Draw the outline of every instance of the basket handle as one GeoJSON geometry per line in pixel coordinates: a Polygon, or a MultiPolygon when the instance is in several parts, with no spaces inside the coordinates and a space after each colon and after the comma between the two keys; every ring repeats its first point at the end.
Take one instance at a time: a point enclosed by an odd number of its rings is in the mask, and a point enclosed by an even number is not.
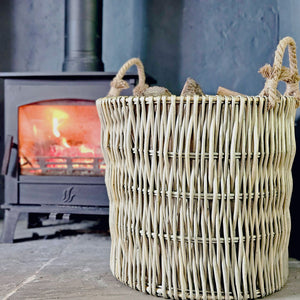
{"type": "Polygon", "coordinates": [[[300,99],[299,84],[300,77],[298,73],[297,63],[296,48],[296,44],[293,38],[289,37],[284,37],[279,43],[276,50],[275,55],[274,62],[272,67],[268,64],[262,67],[259,71],[266,80],[265,85],[263,89],[259,95],[268,97],[268,109],[275,107],[276,98],[278,97],[277,92],[277,85],[280,80],[286,82],[286,90],[283,96],[294,96],[296,99],[296,107],[298,107],[300,103],[300,99]],[[282,63],[285,50],[288,45],[289,61],[289,68],[282,66],[282,63]]]}
{"type": "Polygon", "coordinates": [[[139,80],[138,85],[134,88],[133,93],[134,95],[138,95],[143,91],[148,88],[148,86],[145,82],[146,78],[144,70],[144,66],[139,58],[133,58],[124,63],[124,64],[120,69],[117,74],[110,83],[111,87],[108,94],[107,93],[107,97],[116,97],[120,95],[121,90],[129,88],[128,84],[123,78],[126,73],[131,66],[136,65],[138,73],[139,80]]]}

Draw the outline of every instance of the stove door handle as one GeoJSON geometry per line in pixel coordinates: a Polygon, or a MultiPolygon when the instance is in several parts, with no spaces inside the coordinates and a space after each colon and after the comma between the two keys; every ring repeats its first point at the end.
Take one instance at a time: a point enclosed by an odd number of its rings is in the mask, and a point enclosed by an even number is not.
{"type": "Polygon", "coordinates": [[[2,165],[1,174],[3,175],[7,175],[8,171],[9,164],[11,155],[11,153],[13,146],[13,136],[9,135],[6,137],[5,148],[2,165]]]}

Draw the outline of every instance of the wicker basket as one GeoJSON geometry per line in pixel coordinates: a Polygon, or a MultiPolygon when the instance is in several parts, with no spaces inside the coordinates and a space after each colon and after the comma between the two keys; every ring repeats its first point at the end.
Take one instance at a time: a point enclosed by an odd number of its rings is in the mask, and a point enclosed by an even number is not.
{"type": "MultiPolygon", "coordinates": [[[[292,190],[291,168],[295,153],[294,122],[299,93],[296,48],[293,39],[288,37],[279,42],[271,74],[262,93],[268,96],[238,96],[148,97],[108,97],[96,100],[102,126],[102,144],[106,165],[106,183],[110,201],[111,259],[110,266],[115,277],[132,288],[154,295],[178,299],[244,299],[262,297],[279,290],[288,278],[288,245],[290,230],[290,220],[289,207],[292,190]],[[276,95],[277,82],[284,77],[284,72],[294,75],[287,81],[287,90],[284,97],[276,95]],[[289,48],[290,69],[282,67],[282,57],[287,44],[289,48]]],[[[114,86],[115,91],[122,87],[114,86]]]]}

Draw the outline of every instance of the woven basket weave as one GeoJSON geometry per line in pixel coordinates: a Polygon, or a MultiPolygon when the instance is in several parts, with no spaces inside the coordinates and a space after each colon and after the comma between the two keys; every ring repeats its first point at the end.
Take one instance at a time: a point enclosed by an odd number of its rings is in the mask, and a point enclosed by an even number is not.
{"type": "MultiPolygon", "coordinates": [[[[292,181],[291,168],[295,153],[294,122],[297,101],[295,95],[277,97],[276,89],[281,72],[282,57],[285,48],[289,44],[290,72],[298,75],[294,41],[288,37],[280,42],[276,52],[272,78],[268,80],[264,91],[269,96],[238,96],[148,97],[108,97],[96,100],[102,127],[102,144],[106,165],[106,183],[110,201],[110,212],[111,250],[110,267],[115,277],[132,288],[155,295],[178,299],[244,299],[262,297],[280,289],[288,278],[288,245],[290,229],[289,205],[292,191],[292,181]],[[271,103],[272,94],[276,96],[275,103],[271,103]]],[[[295,82],[287,79],[288,84],[295,86],[295,82]]]]}

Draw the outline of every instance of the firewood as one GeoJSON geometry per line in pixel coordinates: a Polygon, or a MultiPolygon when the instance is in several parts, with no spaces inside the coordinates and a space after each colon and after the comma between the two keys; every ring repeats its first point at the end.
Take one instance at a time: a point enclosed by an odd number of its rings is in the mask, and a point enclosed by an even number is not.
{"type": "Polygon", "coordinates": [[[232,91],[223,87],[219,86],[217,93],[217,95],[226,96],[244,96],[246,95],[233,91],[232,91]]]}
{"type": "Polygon", "coordinates": [[[169,90],[167,88],[158,86],[154,86],[146,89],[142,94],[142,96],[148,97],[151,96],[171,96],[171,94],[169,90]]]}
{"type": "Polygon", "coordinates": [[[201,96],[204,95],[204,94],[199,84],[193,79],[189,77],[186,81],[182,90],[181,95],[182,96],[190,96],[197,95],[201,96]]]}

